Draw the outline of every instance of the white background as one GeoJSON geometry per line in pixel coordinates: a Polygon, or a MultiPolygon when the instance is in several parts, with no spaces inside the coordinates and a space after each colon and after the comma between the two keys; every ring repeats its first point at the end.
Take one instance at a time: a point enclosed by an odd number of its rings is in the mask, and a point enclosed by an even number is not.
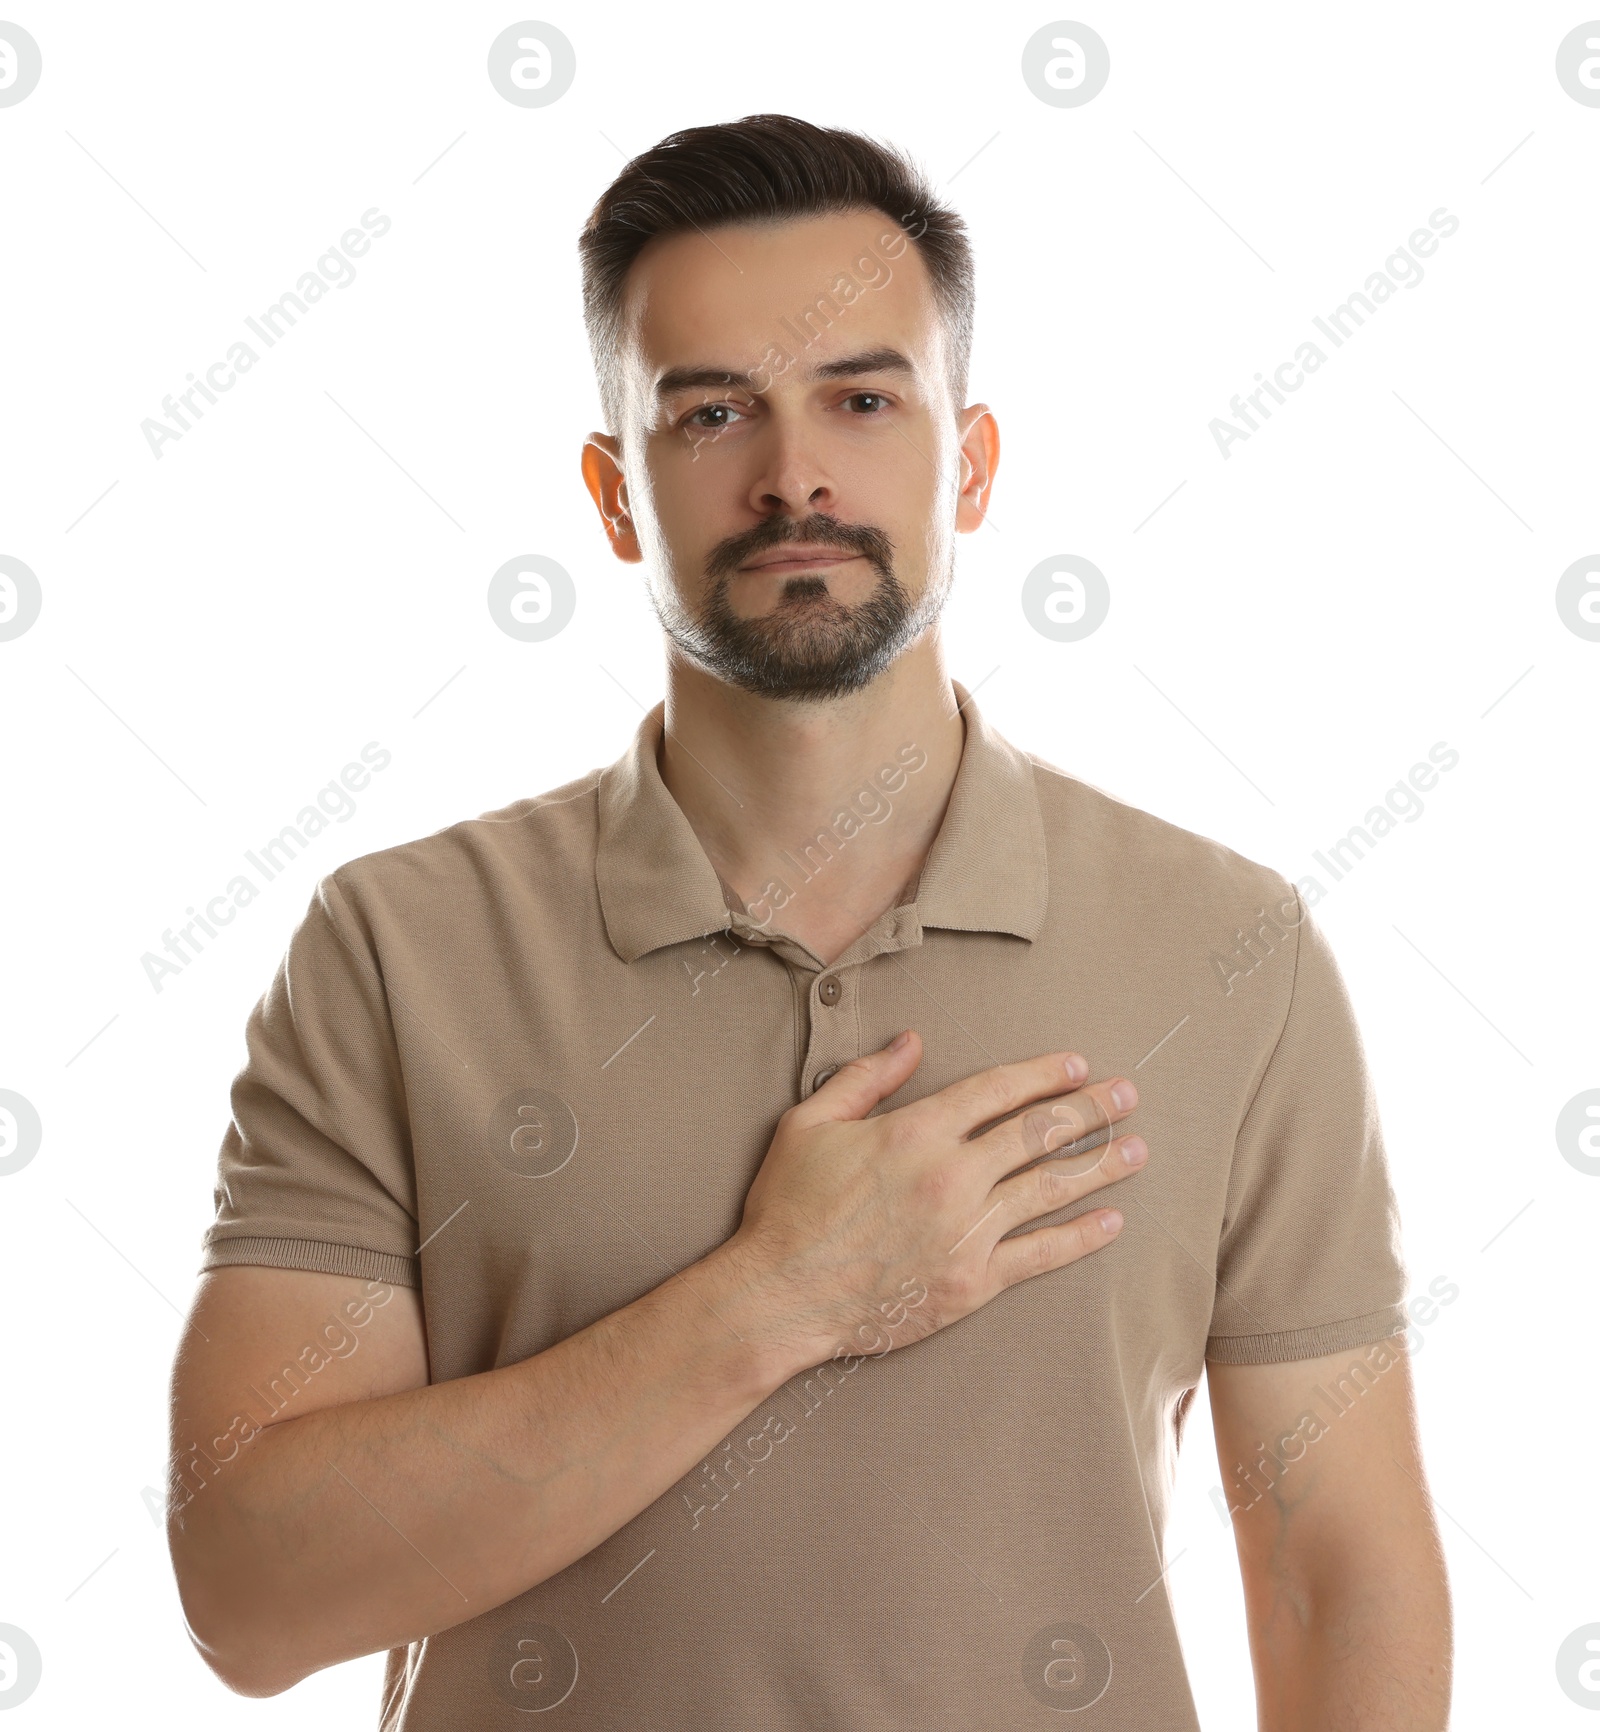
{"type": "MultiPolygon", "coordinates": [[[[140,1494],[163,1483],[166,1376],[191,1289],[243,1026],[319,876],[341,861],[565,781],[617,756],[662,688],[660,637],[634,569],[610,559],[577,471],[581,437],[600,422],[578,309],[577,230],[622,160],[677,127],[778,109],[907,145],[970,222],[980,267],[972,396],[993,406],[1005,441],[991,527],[965,540],[946,627],[952,668],[1007,738],[1133,803],[1330,890],[1316,910],[1352,990],[1379,1091],[1415,1292],[1446,1275],[1461,1292],[1425,1331],[1415,1370],[1457,1615],[1457,1727],[1594,1725],[1556,1687],[1557,1646],[1600,1614],[1593,1460],[1599,1182],[1560,1158],[1553,1127],[1563,1104],[1600,1083],[1594,895],[1599,648],[1562,624],[1555,580],[1597,546],[1596,195],[1600,115],[1561,90],[1555,48],[1588,13],[1529,0],[1513,8],[1098,5],[1080,14],[1110,45],[1110,82],[1081,109],[1047,107],[1021,81],[1022,43],[1061,13],[996,3],[939,16],[906,6],[565,9],[544,13],[576,46],[576,83],[547,109],[510,106],[485,75],[490,39],[528,14],[499,7],[10,7],[44,53],[39,88],[0,116],[0,548],[39,575],[42,616],[0,652],[5,897],[0,952],[0,1081],[42,1114],[41,1154],[0,1184],[0,1305],[7,1317],[0,1612],[43,1649],[45,1680],[15,1725],[66,1728],[145,1714],[176,1726],[295,1728],[375,1725],[380,1655],[332,1670],[264,1703],[230,1697],[188,1646],[161,1531],[140,1494]],[[158,995],[139,962],[372,739],[394,756],[336,825],[158,995]],[[393,220],[359,268],[157,461],[139,428],[374,205],[393,220]],[[1223,460],[1207,428],[1442,206],[1460,230],[1266,425],[1223,460]],[[576,618],[548,643],[514,642],[488,616],[489,574],[528,551],[560,560],[578,585],[576,618]],[[1112,588],[1108,622],[1082,643],[1047,642],[1019,608],[1024,574],[1060,552],[1093,560],[1112,588]],[[1440,740],[1461,754],[1425,804],[1337,885],[1313,863],[1440,740]]],[[[1225,1732],[1253,1724],[1241,1599],[1202,1400],[1184,1445],[1168,1575],[1203,1725],[1225,1732]]]]}

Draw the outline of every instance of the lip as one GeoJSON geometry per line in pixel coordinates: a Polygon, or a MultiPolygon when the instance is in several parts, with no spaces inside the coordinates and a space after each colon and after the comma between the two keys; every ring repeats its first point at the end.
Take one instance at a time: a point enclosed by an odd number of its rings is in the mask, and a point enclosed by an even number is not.
{"type": "Polygon", "coordinates": [[[743,572],[784,566],[810,569],[844,563],[861,556],[836,548],[809,544],[790,544],[772,550],[741,567],[743,572]]]}

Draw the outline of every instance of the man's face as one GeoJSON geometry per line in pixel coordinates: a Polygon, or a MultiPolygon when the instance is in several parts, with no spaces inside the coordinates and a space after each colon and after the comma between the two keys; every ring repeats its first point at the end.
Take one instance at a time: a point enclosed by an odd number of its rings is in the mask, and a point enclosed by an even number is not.
{"type": "Polygon", "coordinates": [[[864,210],[770,225],[737,225],[652,240],[630,269],[620,373],[627,417],[622,441],[597,436],[585,453],[585,473],[612,525],[618,554],[648,562],[652,600],[665,630],[688,657],[726,681],[762,695],[816,700],[865,686],[937,618],[953,573],[953,534],[980,521],[982,497],[963,440],[992,469],[993,447],[970,429],[987,412],[952,405],[943,330],[926,268],[903,230],[883,213],[864,210]]]}

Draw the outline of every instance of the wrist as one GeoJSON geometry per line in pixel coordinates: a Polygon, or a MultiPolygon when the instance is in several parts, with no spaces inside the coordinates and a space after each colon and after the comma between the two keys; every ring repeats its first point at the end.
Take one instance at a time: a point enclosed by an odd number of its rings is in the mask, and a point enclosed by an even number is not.
{"type": "Polygon", "coordinates": [[[808,1370],[830,1355],[832,1345],[817,1345],[805,1323],[810,1308],[798,1301],[790,1285],[753,1247],[736,1234],[695,1265],[703,1279],[696,1284],[724,1326],[733,1331],[745,1351],[745,1361],[752,1388],[758,1388],[761,1400],[800,1372],[808,1370]]]}

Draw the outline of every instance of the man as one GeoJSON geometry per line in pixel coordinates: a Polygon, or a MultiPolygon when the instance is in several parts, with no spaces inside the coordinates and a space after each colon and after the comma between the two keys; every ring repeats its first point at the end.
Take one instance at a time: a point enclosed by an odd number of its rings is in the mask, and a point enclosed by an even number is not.
{"type": "Polygon", "coordinates": [[[965,402],[973,269],[962,226],[900,156],[859,136],[761,115],[675,135],[626,166],[582,237],[587,317],[608,428],[584,445],[582,471],[618,559],[640,566],[667,638],[668,690],[616,764],[548,793],[347,865],[325,879],[250,1027],[193,1314],[174,1373],[171,1548],[193,1640],[232,1689],[268,1696],[341,1659],[389,1649],[382,1727],[413,1732],[540,1722],[586,1728],[984,1728],[1050,1725],[1060,1710],[1151,1732],[1196,1726],[1167,1591],[1162,1541],[1177,1441],[1204,1363],[1243,1577],[1263,1728],[1442,1728],[1448,1714],[1449,1604],[1415,1436],[1396,1225],[1371,1087],[1337,965],[1297,891],[1274,871],[1126,805],[1007,743],[948,674],[938,625],[959,534],[982,524],[999,454],[994,416],[965,402]]]}

